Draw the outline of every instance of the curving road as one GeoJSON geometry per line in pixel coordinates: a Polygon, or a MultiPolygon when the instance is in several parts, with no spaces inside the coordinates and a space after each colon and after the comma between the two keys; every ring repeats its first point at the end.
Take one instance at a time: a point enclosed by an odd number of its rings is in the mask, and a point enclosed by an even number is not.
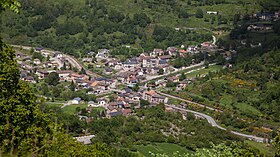
{"type": "Polygon", "coordinates": [[[204,65],[204,61],[201,62],[197,64],[192,65],[187,67],[183,67],[179,69],[176,69],[175,71],[163,74],[164,75],[161,75],[150,77],[145,80],[144,80],[139,83],[144,83],[148,82],[152,80],[156,80],[165,76],[166,76],[170,75],[175,74],[183,70],[189,69],[197,67],[204,65]]]}
{"type": "MultiPolygon", "coordinates": [[[[72,66],[73,67],[78,68],[76,69],[81,70],[82,68],[86,70],[86,74],[91,76],[93,75],[98,76],[100,76],[92,72],[85,67],[80,63],[79,62],[77,59],[69,55],[59,52],[60,53],[62,54],[65,59],[67,59],[72,66]]],[[[27,46],[13,45],[10,46],[19,48],[21,47],[23,49],[29,50],[34,47],[27,46]]],[[[47,52],[51,54],[54,54],[59,51],[57,51],[47,50],[45,49],[42,51],[47,52]]]]}
{"type": "MultiPolygon", "coordinates": [[[[205,114],[191,110],[186,109],[174,106],[175,105],[166,105],[164,106],[172,107],[174,109],[187,112],[192,113],[196,115],[200,116],[206,119],[211,126],[216,127],[222,130],[227,130],[226,128],[219,126],[213,118],[205,114]]],[[[246,138],[250,140],[253,140],[257,142],[263,142],[268,139],[266,139],[261,137],[258,137],[253,135],[249,135],[234,131],[231,131],[231,133],[232,133],[239,136],[246,138]]]]}
{"type": "Polygon", "coordinates": [[[189,100],[183,99],[179,97],[171,95],[157,91],[156,91],[158,94],[168,97],[179,100],[185,102],[197,105],[197,106],[204,107],[210,110],[215,111],[222,112],[224,111],[220,110],[207,106],[203,104],[197,103],[189,100]]]}

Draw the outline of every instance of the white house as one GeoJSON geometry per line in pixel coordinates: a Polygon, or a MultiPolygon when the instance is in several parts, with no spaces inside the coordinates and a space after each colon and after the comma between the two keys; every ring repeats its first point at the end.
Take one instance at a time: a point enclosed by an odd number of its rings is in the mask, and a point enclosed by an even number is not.
{"type": "Polygon", "coordinates": [[[77,97],[75,98],[70,102],[73,104],[79,104],[81,102],[81,98],[77,97]]]}
{"type": "Polygon", "coordinates": [[[207,11],[207,14],[212,15],[217,15],[219,13],[216,11],[207,11]]]}
{"type": "Polygon", "coordinates": [[[68,70],[64,70],[66,71],[59,71],[57,72],[60,78],[60,80],[64,80],[68,78],[68,76],[69,78],[71,73],[72,75],[72,71],[68,70]]]}
{"type": "Polygon", "coordinates": [[[88,103],[88,107],[100,107],[99,104],[92,101],[89,101],[88,103]]]}
{"type": "Polygon", "coordinates": [[[97,60],[106,59],[108,58],[109,54],[109,50],[108,49],[104,49],[100,51],[95,55],[97,56],[95,56],[97,60]]]}
{"type": "Polygon", "coordinates": [[[41,61],[38,59],[34,59],[33,63],[37,65],[41,64],[41,61]]]}
{"type": "Polygon", "coordinates": [[[59,59],[63,57],[63,54],[61,53],[57,53],[59,52],[55,53],[55,57],[59,59]]]}
{"type": "Polygon", "coordinates": [[[45,58],[46,57],[50,56],[50,53],[43,51],[42,50],[42,54],[45,58]]]}
{"type": "Polygon", "coordinates": [[[42,79],[46,77],[49,73],[48,71],[38,70],[37,70],[35,74],[38,75],[39,79],[42,79]]]}
{"type": "Polygon", "coordinates": [[[102,98],[98,99],[97,98],[98,105],[101,106],[105,107],[106,103],[107,103],[105,99],[100,99],[102,98]]]}

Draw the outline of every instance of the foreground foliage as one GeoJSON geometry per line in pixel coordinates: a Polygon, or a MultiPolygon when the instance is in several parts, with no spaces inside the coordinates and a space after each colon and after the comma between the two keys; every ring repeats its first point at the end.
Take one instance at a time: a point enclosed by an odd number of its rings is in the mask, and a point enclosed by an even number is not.
{"type": "Polygon", "coordinates": [[[0,155],[5,154],[24,156],[32,155],[33,156],[111,156],[112,153],[110,148],[104,144],[97,144],[90,146],[85,146],[74,141],[74,140],[64,133],[60,126],[51,121],[48,114],[42,112],[40,106],[37,101],[35,96],[29,88],[29,86],[23,82],[19,80],[19,70],[15,58],[14,51],[8,46],[1,41],[0,42],[0,90],[1,88],[0,97],[0,109],[1,113],[0,118],[0,155]]]}

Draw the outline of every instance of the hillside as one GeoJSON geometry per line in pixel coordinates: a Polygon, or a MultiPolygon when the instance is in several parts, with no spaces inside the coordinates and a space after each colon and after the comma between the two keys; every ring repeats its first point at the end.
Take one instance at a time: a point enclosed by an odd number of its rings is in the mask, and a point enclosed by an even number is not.
{"type": "Polygon", "coordinates": [[[159,48],[165,49],[170,46],[174,46],[189,45],[211,40],[211,33],[208,29],[229,29],[233,27],[233,14],[250,14],[261,11],[260,5],[252,0],[248,0],[241,3],[239,1],[231,0],[202,1],[198,0],[167,0],[156,1],[146,0],[118,0],[114,1],[88,0],[67,1],[43,0],[22,0],[22,10],[19,15],[9,12],[5,12],[1,19],[1,32],[3,39],[9,43],[26,45],[49,48],[67,53],[78,57],[89,51],[96,51],[101,48],[115,49],[111,54],[118,54],[118,51],[122,51],[122,46],[129,45],[132,47],[131,52],[124,54],[133,56],[142,52],[159,48]],[[218,15],[212,15],[205,13],[209,11],[217,12],[218,15]],[[178,28],[175,32],[175,27],[178,28]]]}
{"type": "MultiPolygon", "coordinates": [[[[279,78],[280,74],[279,67],[280,52],[279,33],[277,33],[278,27],[274,27],[274,31],[270,31],[269,33],[259,32],[246,31],[233,38],[231,37],[226,41],[236,45],[235,46],[237,53],[231,57],[224,69],[217,72],[210,72],[204,77],[197,75],[197,80],[180,92],[172,92],[171,90],[167,91],[173,95],[177,95],[183,98],[189,99],[206,104],[211,105],[226,111],[226,112],[220,114],[216,114],[216,119],[226,126],[232,129],[239,129],[246,132],[250,132],[257,135],[273,138],[280,125],[279,120],[279,102],[280,104],[279,96],[279,78]],[[244,40],[242,36],[246,37],[247,44],[241,44],[240,42],[244,40]],[[260,46],[255,46],[251,43],[261,43],[260,46]]],[[[279,20],[273,23],[274,26],[279,26],[279,20]]]]}

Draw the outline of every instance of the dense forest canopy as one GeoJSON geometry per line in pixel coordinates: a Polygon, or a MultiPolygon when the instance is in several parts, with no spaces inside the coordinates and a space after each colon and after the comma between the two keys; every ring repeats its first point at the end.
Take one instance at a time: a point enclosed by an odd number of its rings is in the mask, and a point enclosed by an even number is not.
{"type": "Polygon", "coordinates": [[[7,12],[2,17],[2,22],[1,26],[3,38],[9,43],[20,44],[50,48],[64,52],[78,57],[88,51],[96,51],[102,48],[115,49],[117,51],[125,45],[130,45],[134,47],[134,55],[156,48],[161,48],[165,49],[170,46],[180,46],[183,44],[187,45],[211,40],[211,33],[204,30],[199,32],[181,29],[180,31],[175,31],[175,27],[183,28],[186,27],[215,27],[225,24],[230,26],[232,22],[232,12],[223,9],[237,4],[240,9],[240,13],[246,10],[248,14],[258,10],[247,10],[251,7],[259,9],[259,5],[252,2],[245,3],[242,5],[236,1],[216,0],[207,1],[197,0],[187,0],[189,1],[177,0],[168,1],[130,0],[125,2],[121,1],[83,0],[72,1],[36,0],[21,0],[22,8],[20,15],[7,12]],[[217,11],[221,10],[221,15],[218,16],[208,15],[204,13],[213,7],[217,11]],[[126,9],[122,8],[127,5],[126,9]],[[201,9],[198,7],[206,7],[201,9]]]}

